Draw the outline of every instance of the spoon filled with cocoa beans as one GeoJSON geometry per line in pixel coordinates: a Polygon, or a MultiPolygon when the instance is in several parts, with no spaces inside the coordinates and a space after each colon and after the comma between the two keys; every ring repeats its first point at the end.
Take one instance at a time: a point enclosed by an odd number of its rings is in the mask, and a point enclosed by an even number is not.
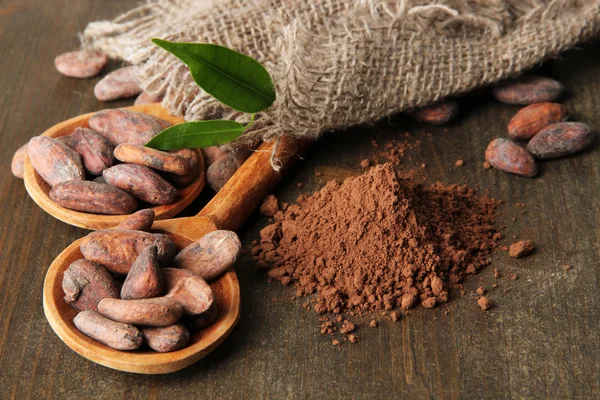
{"type": "Polygon", "coordinates": [[[90,360],[113,369],[144,374],[159,374],[177,371],[199,360],[223,342],[233,329],[240,316],[240,291],[236,274],[231,268],[242,248],[235,232],[274,186],[286,170],[308,146],[310,142],[281,138],[276,155],[283,168],[278,172],[273,169],[270,161],[274,143],[264,143],[245,162],[197,216],[173,219],[155,220],[154,210],[141,210],[122,219],[119,225],[93,232],[69,245],[50,265],[44,283],[43,304],[46,317],[56,334],[74,351],[90,360]]]}

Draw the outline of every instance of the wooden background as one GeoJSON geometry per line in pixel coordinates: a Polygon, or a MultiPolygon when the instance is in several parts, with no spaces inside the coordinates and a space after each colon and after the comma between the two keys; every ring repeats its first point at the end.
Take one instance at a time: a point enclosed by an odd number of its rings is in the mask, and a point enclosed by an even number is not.
{"type": "MultiPolygon", "coordinates": [[[[77,47],[76,34],[91,20],[110,18],[138,1],[0,0],[0,218],[0,398],[67,398],[89,399],[292,398],[449,398],[497,399],[502,398],[598,398],[600,394],[600,245],[600,152],[598,144],[582,155],[543,164],[541,177],[531,180],[481,168],[485,146],[492,138],[504,135],[508,121],[518,108],[497,103],[487,94],[460,99],[461,115],[458,121],[445,128],[425,127],[401,117],[371,127],[359,128],[324,137],[275,192],[282,200],[289,202],[320,187],[329,178],[359,173],[358,162],[377,153],[370,140],[383,144],[406,131],[423,142],[419,149],[408,152],[401,167],[407,169],[427,162],[427,180],[450,183],[466,181],[506,201],[502,211],[509,233],[534,240],[538,249],[533,256],[518,261],[503,254],[495,255],[493,265],[504,274],[491,296],[497,305],[489,312],[479,311],[471,291],[482,284],[489,288],[493,280],[490,267],[466,283],[469,293],[463,297],[455,293],[450,303],[432,310],[417,309],[397,322],[381,320],[378,328],[361,327],[357,333],[362,339],[359,344],[334,347],[329,339],[319,334],[317,314],[305,311],[299,302],[287,301],[293,290],[269,283],[247,255],[236,265],[242,289],[243,304],[241,321],[231,337],[207,358],[181,372],[163,376],[141,376],[114,371],[89,362],[68,349],[51,330],[44,317],[41,299],[42,284],[47,266],[64,247],[87,232],[63,224],[41,211],[28,197],[21,181],[11,176],[9,167],[12,154],[21,144],[56,123],[81,113],[130,104],[130,100],[103,105],[91,95],[96,79],[78,80],[61,77],[53,67],[54,56],[77,47]],[[453,167],[458,158],[464,159],[465,167],[453,167]],[[524,209],[514,207],[515,201],[528,203],[524,209]],[[574,267],[568,272],[563,267],[566,263],[574,267]],[[516,272],[518,280],[506,278],[516,272]],[[315,178],[316,170],[326,174],[315,178]]],[[[540,71],[563,82],[569,90],[565,100],[575,119],[600,128],[600,43],[584,45],[543,66],[540,71]]],[[[239,232],[245,244],[249,244],[268,221],[255,214],[239,232]]],[[[195,213],[210,194],[205,194],[186,213],[195,213]]]]}

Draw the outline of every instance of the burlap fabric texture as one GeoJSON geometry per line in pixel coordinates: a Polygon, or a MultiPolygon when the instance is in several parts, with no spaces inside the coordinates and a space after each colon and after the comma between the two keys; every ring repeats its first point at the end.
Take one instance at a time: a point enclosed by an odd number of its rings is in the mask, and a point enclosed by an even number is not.
{"type": "Polygon", "coordinates": [[[176,115],[182,115],[188,120],[228,118],[244,122],[247,117],[231,111],[197,88],[186,66],[148,40],[153,37],[176,41],[217,43],[250,55],[264,64],[273,75],[277,90],[277,102],[260,116],[242,140],[257,138],[271,140],[284,135],[315,138],[324,132],[375,121],[387,116],[516,75],[581,42],[592,38],[600,32],[600,0],[399,0],[151,0],[112,21],[100,21],[89,24],[82,35],[83,45],[138,66],[140,83],[147,91],[164,94],[163,106],[176,115]]]}

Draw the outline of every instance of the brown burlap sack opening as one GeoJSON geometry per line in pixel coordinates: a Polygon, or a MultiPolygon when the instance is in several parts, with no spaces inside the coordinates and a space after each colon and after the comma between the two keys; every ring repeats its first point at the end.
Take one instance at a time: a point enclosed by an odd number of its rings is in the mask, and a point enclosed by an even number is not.
{"type": "Polygon", "coordinates": [[[188,120],[224,118],[246,121],[248,116],[228,109],[199,89],[192,79],[185,64],[148,41],[153,37],[176,41],[217,43],[250,55],[265,65],[273,75],[277,90],[277,100],[272,107],[258,116],[257,121],[241,140],[271,140],[284,136],[316,138],[324,132],[375,121],[387,116],[516,75],[552,57],[582,41],[589,40],[600,32],[600,0],[402,0],[398,1],[368,0],[152,0],[112,21],[100,21],[89,24],[82,35],[83,45],[138,66],[139,78],[143,89],[165,96],[162,104],[171,112],[188,120]]]}

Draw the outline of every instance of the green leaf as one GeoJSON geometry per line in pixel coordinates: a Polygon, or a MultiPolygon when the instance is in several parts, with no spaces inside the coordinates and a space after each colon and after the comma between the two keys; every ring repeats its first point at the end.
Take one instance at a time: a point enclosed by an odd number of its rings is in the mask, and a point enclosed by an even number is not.
{"type": "Polygon", "coordinates": [[[183,61],[189,68],[192,76],[196,83],[206,92],[224,104],[238,111],[249,113],[256,113],[264,110],[271,106],[275,100],[276,94],[272,79],[268,72],[259,62],[248,56],[222,46],[204,43],[178,43],[166,41],[159,39],[152,39],[152,42],[168,51],[183,61]]]}
{"type": "Polygon", "coordinates": [[[228,120],[207,120],[181,123],[168,128],[161,132],[150,140],[145,146],[162,150],[175,150],[185,148],[204,148],[227,143],[239,137],[245,131],[245,126],[237,122],[228,120]]]}

